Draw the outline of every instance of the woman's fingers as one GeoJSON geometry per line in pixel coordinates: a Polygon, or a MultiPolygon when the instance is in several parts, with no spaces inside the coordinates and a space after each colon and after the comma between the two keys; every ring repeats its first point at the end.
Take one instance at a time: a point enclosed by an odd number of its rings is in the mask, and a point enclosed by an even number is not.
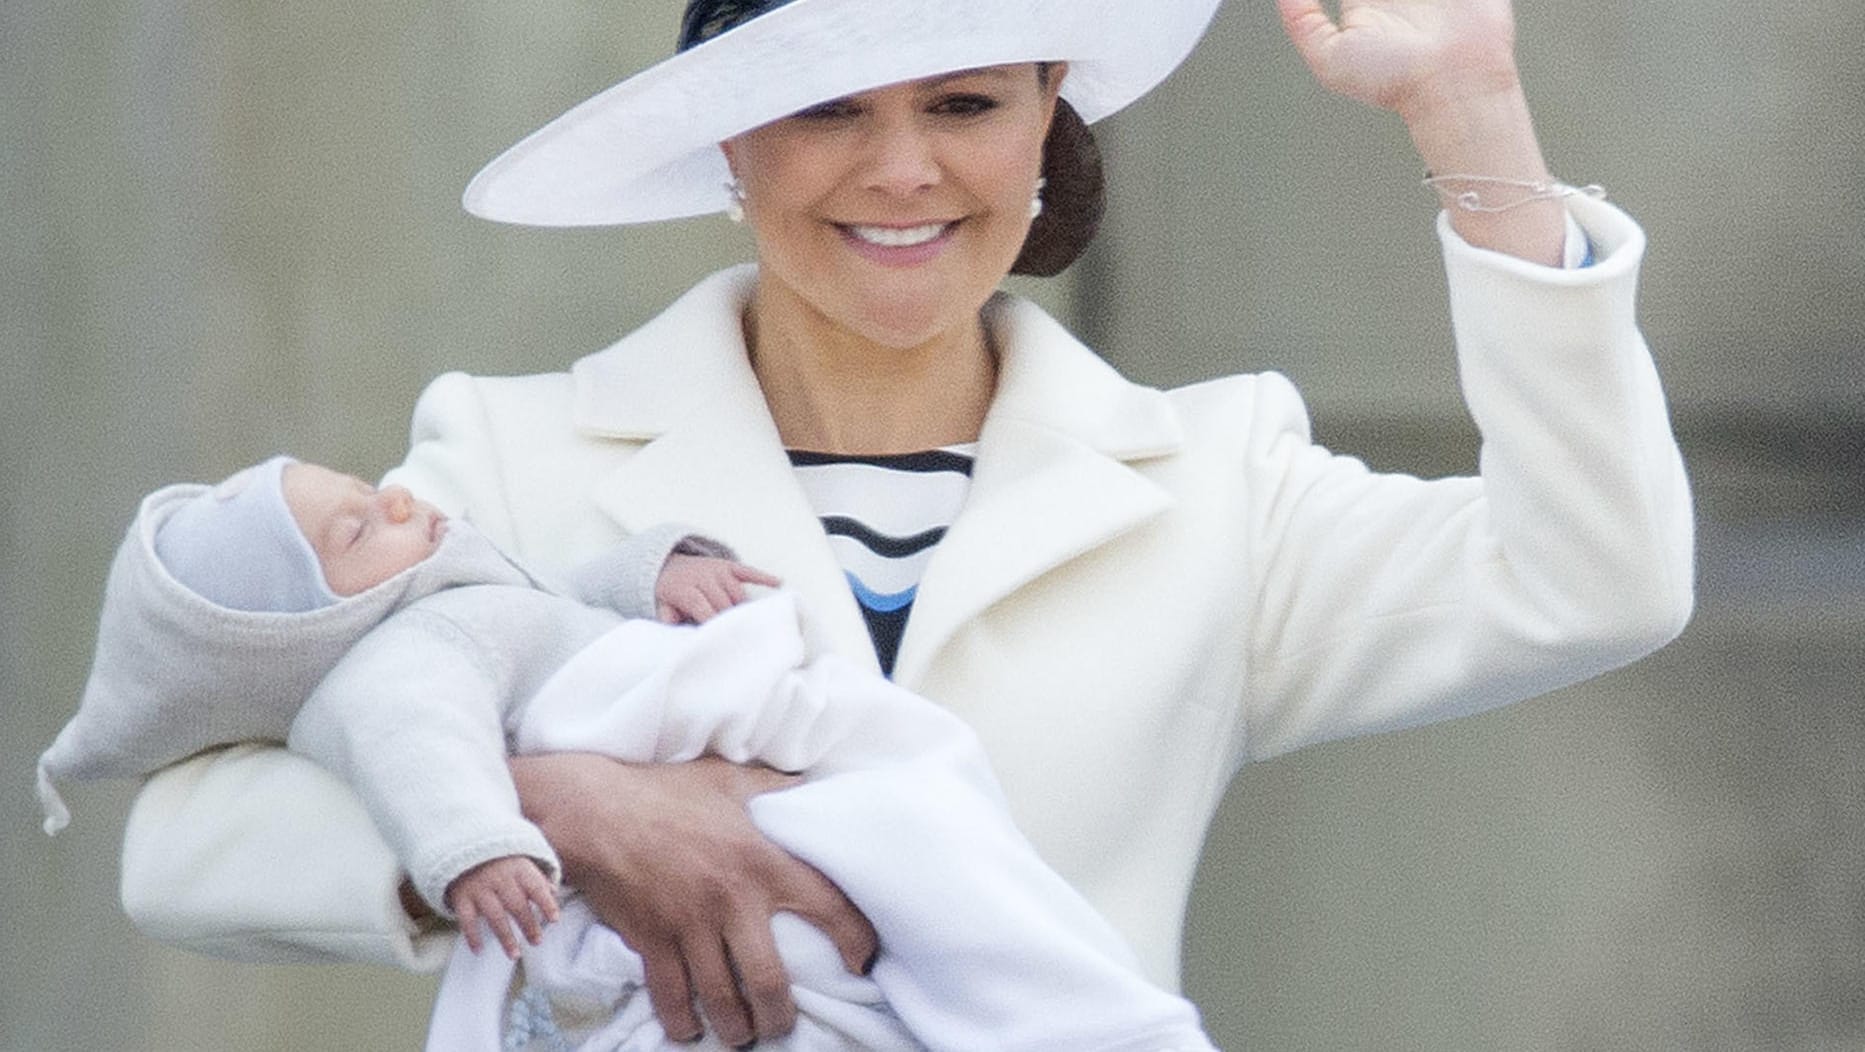
{"type": "Polygon", "coordinates": [[[1314,69],[1323,51],[1341,31],[1318,0],[1277,0],[1278,12],[1286,34],[1310,68],[1314,69]]]}
{"type": "Polygon", "coordinates": [[[745,804],[752,796],[795,784],[797,777],[758,766],[745,767],[711,757],[683,764],[633,766],[573,754],[513,759],[512,765],[526,813],[540,824],[564,861],[566,880],[580,889],[597,915],[642,956],[654,1009],[666,1033],[676,1038],[697,1036],[702,1022],[731,1045],[784,1035],[794,1027],[796,1010],[787,975],[770,931],[772,914],[783,909],[812,920],[834,941],[852,971],[861,971],[875,952],[872,926],[822,874],[768,842],[751,822],[745,804]]]}
{"type": "Polygon", "coordinates": [[[786,970],[779,955],[769,919],[760,922],[754,917],[742,917],[728,937],[727,950],[729,964],[736,978],[739,992],[751,1014],[752,1025],[758,1039],[775,1038],[790,1032],[795,1027],[797,1010],[786,970]]]}
{"type": "MultiPolygon", "coordinates": [[[[866,974],[878,949],[878,937],[872,925],[841,889],[814,867],[772,845],[767,856],[766,885],[771,895],[770,912],[787,911],[806,919],[829,937],[852,974],[866,974]]],[[[744,766],[728,765],[735,777],[736,788],[744,801],[762,793],[780,790],[796,784],[801,777],[760,765],[744,766]]]]}
{"type": "Polygon", "coordinates": [[[735,1047],[749,1043],[760,1037],[753,1024],[752,1015],[727,956],[724,944],[715,937],[703,937],[681,944],[687,972],[694,987],[701,1010],[713,1034],[725,1044],[735,1047]]]}
{"type": "Polygon", "coordinates": [[[822,931],[836,947],[845,965],[852,974],[867,974],[878,951],[878,937],[871,923],[842,891],[812,866],[786,854],[791,867],[785,893],[779,900],[778,908],[800,916],[822,931]]]}
{"type": "Polygon", "coordinates": [[[654,1012],[664,1031],[671,1040],[683,1043],[697,1041],[704,1033],[704,1028],[695,1007],[695,999],[682,956],[671,942],[656,942],[631,946],[642,957],[646,987],[654,1012]]]}
{"type": "Polygon", "coordinates": [[[1513,17],[1509,0],[1343,0],[1337,20],[1316,0],[1277,0],[1278,12],[1287,35],[1318,82],[1329,89],[1366,104],[1398,112],[1412,123],[1414,112],[1512,87],[1515,82],[1513,17]]]}

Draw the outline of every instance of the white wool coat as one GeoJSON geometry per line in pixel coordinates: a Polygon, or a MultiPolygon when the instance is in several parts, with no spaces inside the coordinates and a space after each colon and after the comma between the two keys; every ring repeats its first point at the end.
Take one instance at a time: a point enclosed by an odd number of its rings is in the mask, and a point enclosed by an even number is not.
{"type": "MultiPolygon", "coordinates": [[[[1643,232],[1613,206],[1576,197],[1567,202],[1597,251],[1592,268],[1554,271],[1466,245],[1440,220],[1462,387],[1483,441],[1479,477],[1427,481],[1379,473],[1313,444],[1302,399],[1280,374],[1235,375],[1166,392],[1129,383],[1032,304],[1001,296],[986,308],[1001,356],[999,386],[981,433],[970,496],[928,565],[898,657],[896,681],[950,708],[979,732],[1018,822],[1042,855],[1127,936],[1154,981],[1176,988],[1184,905],[1209,818],[1240,765],[1313,743],[1466,715],[1560,687],[1633,660],[1676,636],[1692,609],[1692,510],[1656,371],[1633,316],[1643,232]]],[[[452,514],[464,514],[516,556],[546,567],[567,565],[657,521],[687,521],[783,579],[802,597],[827,649],[873,664],[863,622],[817,520],[797,484],[744,353],[739,315],[756,273],[744,267],[708,278],[651,323],[565,373],[509,378],[439,377],[420,400],[407,462],[390,477],[452,514]]],[[[140,796],[125,835],[124,905],[146,932],[182,946],[249,959],[351,958],[431,965],[442,951],[395,909],[396,866],[343,786],[284,751],[245,749],[196,759],[155,777],[140,796]]]]}

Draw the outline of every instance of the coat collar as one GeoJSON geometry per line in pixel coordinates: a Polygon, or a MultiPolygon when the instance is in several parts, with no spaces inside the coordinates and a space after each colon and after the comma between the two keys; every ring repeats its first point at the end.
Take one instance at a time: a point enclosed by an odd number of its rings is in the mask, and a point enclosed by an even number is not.
{"type": "MultiPolygon", "coordinates": [[[[787,460],[743,345],[741,315],[756,280],[756,268],[744,265],[709,277],[632,335],[574,365],[574,426],[586,436],[642,443],[597,485],[596,504],[631,531],[676,520],[731,543],[745,560],[779,575],[803,597],[820,645],[873,662],[864,624],[834,556],[787,460]]],[[[926,570],[897,662],[894,678],[909,686],[920,678],[941,645],[968,619],[1041,574],[1118,536],[1166,509],[1170,498],[1128,463],[1173,453],[1183,440],[1177,417],[1164,393],[1129,383],[1032,303],[1000,294],[986,308],[1000,354],[999,388],[985,420],[968,500],[926,570]]]]}

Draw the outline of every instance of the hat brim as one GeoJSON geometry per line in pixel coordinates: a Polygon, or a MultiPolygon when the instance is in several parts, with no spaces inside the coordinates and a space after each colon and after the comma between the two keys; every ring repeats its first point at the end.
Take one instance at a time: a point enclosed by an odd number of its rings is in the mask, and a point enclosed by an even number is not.
{"type": "Polygon", "coordinates": [[[713,213],[727,208],[730,174],[718,143],[818,103],[878,87],[970,68],[1023,62],[1067,61],[1070,68],[1062,92],[1086,122],[1095,122],[1143,96],[1180,64],[1205,31],[1220,0],[794,0],[605,89],[543,126],[486,165],[469,183],[462,200],[467,212],[492,220],[544,227],[631,224],[713,213]]]}

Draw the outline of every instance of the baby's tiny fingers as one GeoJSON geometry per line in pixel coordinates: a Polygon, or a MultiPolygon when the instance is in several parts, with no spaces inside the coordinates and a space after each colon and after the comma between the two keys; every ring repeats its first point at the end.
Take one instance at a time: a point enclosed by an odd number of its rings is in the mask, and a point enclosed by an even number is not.
{"type": "Polygon", "coordinates": [[[512,928],[509,915],[501,910],[487,911],[485,922],[491,929],[508,958],[515,960],[519,958],[521,950],[517,937],[512,928]]]}
{"type": "Polygon", "coordinates": [[[541,941],[543,924],[539,918],[538,910],[533,908],[533,901],[526,899],[511,914],[518,923],[527,942],[535,946],[541,941]]]}
{"type": "Polygon", "coordinates": [[[463,900],[456,909],[456,916],[459,929],[472,953],[477,954],[482,950],[482,940],[480,935],[477,910],[471,900],[463,897],[463,900]]]}
{"type": "Polygon", "coordinates": [[[773,575],[741,563],[732,563],[732,570],[736,578],[747,583],[763,585],[770,587],[780,587],[782,583],[780,579],[773,575]]]}
{"type": "Polygon", "coordinates": [[[544,925],[556,922],[560,915],[555,890],[550,883],[540,872],[528,879],[526,891],[531,902],[544,925]]]}

